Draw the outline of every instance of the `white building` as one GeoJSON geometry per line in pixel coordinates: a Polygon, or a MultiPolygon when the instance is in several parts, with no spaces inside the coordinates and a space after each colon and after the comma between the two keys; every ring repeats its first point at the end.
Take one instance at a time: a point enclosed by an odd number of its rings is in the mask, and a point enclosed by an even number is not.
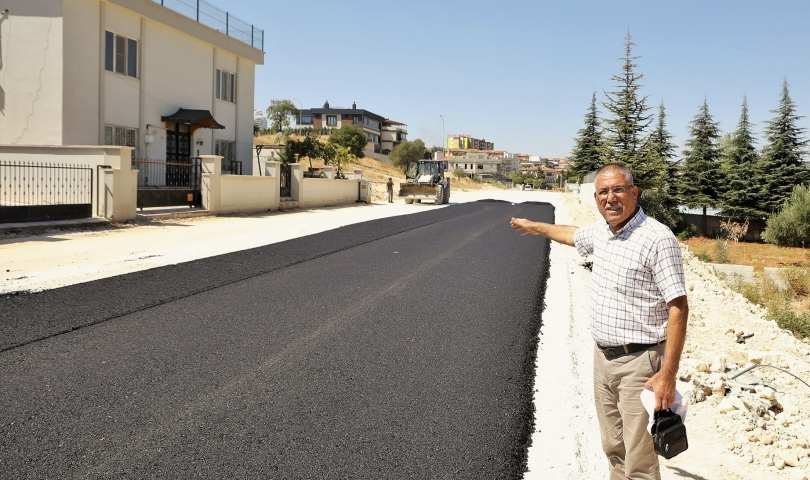
{"type": "Polygon", "coordinates": [[[260,109],[254,109],[254,125],[255,125],[262,129],[267,129],[267,117],[264,116],[264,111],[260,109]]]}
{"type": "Polygon", "coordinates": [[[493,157],[485,153],[466,153],[460,157],[452,157],[448,158],[449,170],[453,171],[457,169],[462,169],[469,176],[477,176],[482,179],[487,180],[493,179],[504,180],[513,171],[518,169],[519,162],[516,156],[512,155],[505,155],[502,157],[493,157]]]}
{"type": "Polygon", "coordinates": [[[252,167],[253,112],[255,67],[264,61],[262,31],[230,17],[231,27],[225,26],[219,31],[151,0],[6,0],[0,7],[8,10],[0,19],[0,145],[123,145],[135,147],[138,155],[166,159],[218,153],[243,162],[243,173],[250,174],[252,167]]]}

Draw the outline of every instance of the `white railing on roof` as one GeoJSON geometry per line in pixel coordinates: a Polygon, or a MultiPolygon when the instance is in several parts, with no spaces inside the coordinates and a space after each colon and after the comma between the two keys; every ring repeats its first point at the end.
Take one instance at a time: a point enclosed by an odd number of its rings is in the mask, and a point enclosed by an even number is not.
{"type": "Polygon", "coordinates": [[[251,46],[264,51],[264,31],[257,28],[203,0],[152,0],[152,1],[216,30],[251,46]]]}

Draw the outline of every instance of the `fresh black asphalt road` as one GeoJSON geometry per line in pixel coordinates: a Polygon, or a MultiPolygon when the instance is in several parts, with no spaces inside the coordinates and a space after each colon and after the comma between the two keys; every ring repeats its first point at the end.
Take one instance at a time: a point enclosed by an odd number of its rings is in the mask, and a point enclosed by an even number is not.
{"type": "Polygon", "coordinates": [[[480,479],[522,478],[533,425],[532,397],[534,362],[548,267],[548,240],[516,234],[507,223],[513,215],[553,222],[552,205],[476,202],[373,221],[250,250],[32,294],[5,295],[0,301],[0,478],[79,478],[480,479]]]}

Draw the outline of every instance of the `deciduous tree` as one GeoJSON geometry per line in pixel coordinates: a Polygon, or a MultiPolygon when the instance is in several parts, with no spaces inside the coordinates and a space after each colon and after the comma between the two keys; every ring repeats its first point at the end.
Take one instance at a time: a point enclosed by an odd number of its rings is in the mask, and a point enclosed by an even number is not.
{"type": "Polygon", "coordinates": [[[426,148],[424,143],[420,138],[413,141],[403,141],[393,149],[389,156],[394,166],[407,170],[408,164],[424,158],[426,148]]]}
{"type": "Polygon", "coordinates": [[[283,100],[273,99],[266,111],[271,125],[270,132],[274,134],[279,132],[290,125],[291,119],[296,117],[299,115],[299,111],[291,100],[281,99],[283,100]]]}
{"type": "Polygon", "coordinates": [[[359,128],[353,125],[344,125],[339,129],[333,130],[329,138],[329,142],[348,148],[351,154],[358,158],[364,158],[364,150],[368,142],[368,138],[364,132],[359,128]]]}

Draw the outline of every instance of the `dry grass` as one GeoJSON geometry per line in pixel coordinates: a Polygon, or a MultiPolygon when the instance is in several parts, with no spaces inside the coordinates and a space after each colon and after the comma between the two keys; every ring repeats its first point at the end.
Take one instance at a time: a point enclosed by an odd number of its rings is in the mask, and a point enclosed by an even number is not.
{"type": "Polygon", "coordinates": [[[719,262],[720,257],[725,257],[728,263],[753,266],[756,272],[754,281],[749,283],[733,279],[729,285],[751,302],[765,307],[767,311],[765,318],[776,322],[781,328],[789,330],[800,339],[810,336],[810,272],[810,258],[806,249],[779,247],[770,244],[726,242],[722,240],[702,238],[692,238],[685,242],[693,253],[704,261],[719,262]],[[777,276],[787,286],[780,289],[771,274],[764,273],[764,267],[784,268],[777,276]]]}
{"type": "MultiPolygon", "coordinates": [[[[810,270],[810,249],[779,247],[771,244],[742,242],[736,243],[728,242],[727,247],[729,262],[733,264],[748,265],[753,266],[756,271],[763,271],[763,267],[773,267],[782,268],[792,266],[810,270]]],[[[711,261],[716,261],[716,240],[699,237],[695,237],[684,241],[695,255],[703,259],[711,258],[711,261]]]]}

